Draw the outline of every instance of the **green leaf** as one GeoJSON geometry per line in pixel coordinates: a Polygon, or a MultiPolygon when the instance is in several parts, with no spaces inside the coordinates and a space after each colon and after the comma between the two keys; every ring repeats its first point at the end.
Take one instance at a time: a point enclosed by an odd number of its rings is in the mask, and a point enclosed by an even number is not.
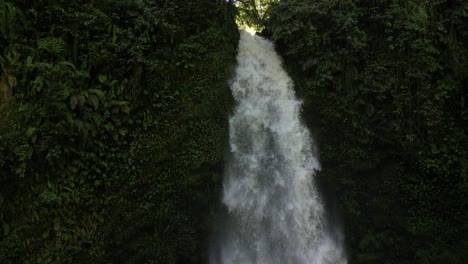
{"type": "Polygon", "coordinates": [[[123,136],[125,136],[127,134],[127,130],[122,128],[120,129],[119,130],[119,134],[123,136]]]}
{"type": "Polygon", "coordinates": [[[73,117],[70,112],[67,111],[65,114],[65,118],[69,124],[73,124],[74,122],[73,117]]]}
{"type": "Polygon", "coordinates": [[[59,65],[64,66],[68,66],[72,69],[76,71],[76,69],[75,65],[70,62],[66,61],[63,61],[59,63],[61,64],[59,65]]]}
{"type": "Polygon", "coordinates": [[[83,122],[80,120],[76,120],[74,121],[76,128],[77,126],[78,131],[84,130],[83,129],[83,122]]]}
{"type": "Polygon", "coordinates": [[[101,74],[97,76],[100,83],[105,83],[107,81],[107,77],[108,76],[104,75],[101,74]]]}
{"type": "Polygon", "coordinates": [[[74,110],[76,108],[78,101],[78,100],[76,96],[72,96],[70,99],[70,105],[72,110],[74,110]]]}
{"type": "Polygon", "coordinates": [[[16,77],[12,75],[8,75],[8,84],[10,88],[15,87],[17,85],[17,81],[16,77]]]}
{"type": "Polygon", "coordinates": [[[29,107],[28,106],[27,104],[23,104],[25,105],[21,105],[18,110],[21,112],[27,111],[29,107]]]}
{"type": "Polygon", "coordinates": [[[101,98],[105,96],[105,94],[102,90],[96,89],[89,89],[88,92],[91,93],[95,94],[100,97],[101,97],[101,98]]]}
{"type": "Polygon", "coordinates": [[[85,96],[81,95],[78,95],[77,97],[80,107],[84,107],[82,106],[84,105],[86,100],[85,96]]]}
{"type": "Polygon", "coordinates": [[[33,57],[31,56],[29,56],[27,57],[26,66],[31,67],[33,64],[33,57]]]}
{"type": "Polygon", "coordinates": [[[59,95],[61,99],[65,99],[69,97],[70,93],[70,90],[68,89],[62,89],[62,90],[58,92],[58,96],[59,95]]]}
{"type": "Polygon", "coordinates": [[[118,106],[123,106],[128,104],[128,102],[124,101],[115,101],[115,100],[111,102],[111,105],[118,106]]]}
{"type": "Polygon", "coordinates": [[[37,40],[37,42],[39,49],[42,49],[53,55],[57,55],[55,56],[61,55],[65,52],[66,44],[63,39],[59,38],[54,38],[48,37],[50,38],[45,38],[37,40]]]}
{"type": "Polygon", "coordinates": [[[107,131],[111,131],[115,128],[114,127],[112,124],[108,123],[104,125],[104,127],[107,131]]]}
{"type": "Polygon", "coordinates": [[[99,101],[97,97],[95,96],[97,95],[92,94],[87,98],[89,99],[91,103],[94,108],[94,110],[97,110],[99,106],[99,101]]]}
{"type": "Polygon", "coordinates": [[[116,80],[112,80],[114,81],[110,82],[109,86],[112,87],[113,87],[119,82],[116,80]]]}
{"type": "Polygon", "coordinates": [[[36,133],[37,129],[34,127],[30,127],[26,132],[26,136],[30,137],[36,133]]]}

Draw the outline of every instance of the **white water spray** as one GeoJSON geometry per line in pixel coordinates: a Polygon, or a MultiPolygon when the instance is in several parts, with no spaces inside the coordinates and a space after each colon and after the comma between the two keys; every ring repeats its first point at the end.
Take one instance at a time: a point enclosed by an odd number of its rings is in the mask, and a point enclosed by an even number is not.
{"type": "Polygon", "coordinates": [[[300,116],[301,103],[295,98],[292,81],[282,67],[280,57],[276,54],[273,44],[261,38],[241,31],[237,60],[238,64],[235,77],[231,85],[232,92],[237,104],[234,114],[230,120],[230,143],[231,153],[226,170],[223,202],[228,210],[227,218],[223,224],[219,240],[212,245],[211,264],[347,264],[340,238],[332,238],[327,230],[324,213],[324,207],[314,182],[314,171],[320,168],[319,162],[313,152],[314,143],[306,127],[301,123],[300,116]]]}

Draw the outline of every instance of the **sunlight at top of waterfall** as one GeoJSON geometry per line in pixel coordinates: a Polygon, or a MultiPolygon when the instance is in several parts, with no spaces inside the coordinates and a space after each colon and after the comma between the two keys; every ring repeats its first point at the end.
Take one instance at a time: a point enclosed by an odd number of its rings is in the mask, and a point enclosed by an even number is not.
{"type": "Polygon", "coordinates": [[[240,29],[252,35],[255,35],[256,31],[256,30],[252,28],[247,26],[248,25],[242,25],[238,27],[240,28],[238,29],[240,29]]]}

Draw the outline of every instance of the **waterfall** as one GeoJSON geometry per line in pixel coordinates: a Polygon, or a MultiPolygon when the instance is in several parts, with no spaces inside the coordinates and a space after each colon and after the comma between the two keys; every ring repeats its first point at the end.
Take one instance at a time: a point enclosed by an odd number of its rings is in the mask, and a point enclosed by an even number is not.
{"type": "Polygon", "coordinates": [[[301,102],[295,97],[292,81],[283,68],[281,60],[275,51],[272,43],[260,37],[241,31],[237,60],[237,69],[231,84],[231,90],[236,102],[236,107],[230,121],[230,154],[226,168],[223,186],[223,202],[228,211],[220,229],[217,240],[211,246],[210,263],[216,264],[347,264],[341,239],[330,235],[324,212],[324,206],[314,181],[315,171],[321,168],[314,150],[314,143],[309,132],[300,119],[301,102]]]}

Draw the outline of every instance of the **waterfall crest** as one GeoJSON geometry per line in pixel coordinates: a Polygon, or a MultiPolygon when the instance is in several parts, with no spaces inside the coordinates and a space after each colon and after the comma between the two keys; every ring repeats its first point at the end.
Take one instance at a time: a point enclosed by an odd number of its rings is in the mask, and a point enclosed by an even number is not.
{"type": "Polygon", "coordinates": [[[301,102],[295,97],[292,81],[283,68],[281,60],[275,51],[272,43],[260,37],[242,31],[238,49],[236,74],[231,84],[231,90],[236,102],[236,107],[233,115],[230,119],[230,155],[226,168],[223,189],[223,202],[228,211],[218,242],[211,246],[210,263],[218,264],[347,264],[341,240],[330,235],[324,214],[324,207],[314,182],[314,172],[321,168],[313,149],[314,143],[309,132],[300,119],[301,102]]]}

